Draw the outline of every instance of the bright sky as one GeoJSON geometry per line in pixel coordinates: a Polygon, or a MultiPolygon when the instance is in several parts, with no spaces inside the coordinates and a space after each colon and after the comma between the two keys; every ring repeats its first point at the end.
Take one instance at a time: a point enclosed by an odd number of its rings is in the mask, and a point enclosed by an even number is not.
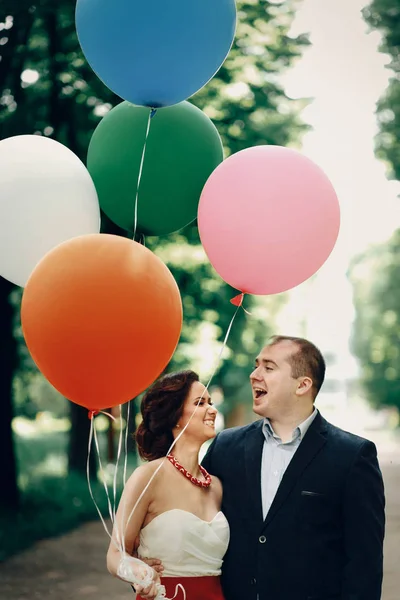
{"type": "Polygon", "coordinates": [[[400,184],[387,182],[385,175],[385,166],[374,157],[374,136],[377,130],[375,111],[375,103],[387,86],[391,71],[385,68],[389,57],[378,52],[380,37],[378,32],[368,33],[368,28],[359,11],[366,5],[366,0],[304,0],[293,29],[293,33],[310,31],[313,46],[285,79],[287,93],[292,96],[312,96],[316,99],[303,113],[304,118],[314,127],[314,131],[305,137],[303,151],[324,168],[337,190],[343,214],[343,234],[348,255],[364,249],[369,243],[385,239],[392,231],[395,223],[400,223],[400,201],[396,197],[400,192],[400,184]]]}
{"type": "Polygon", "coordinates": [[[366,0],[304,0],[296,19],[292,33],[310,32],[312,46],[284,79],[285,90],[291,97],[315,97],[314,102],[303,112],[303,118],[313,126],[314,130],[305,136],[302,151],[322,167],[330,178],[338,194],[342,213],[342,225],[338,243],[330,258],[313,282],[306,283],[293,290],[288,308],[282,316],[280,327],[282,332],[306,335],[324,348],[334,347],[340,352],[347,349],[353,312],[350,287],[346,279],[346,272],[350,258],[372,243],[385,240],[400,223],[400,185],[386,180],[384,164],[374,157],[374,136],[377,130],[375,111],[376,102],[387,86],[391,72],[384,67],[389,58],[378,52],[380,37],[376,31],[368,35],[368,28],[359,11],[367,4],[366,0]],[[299,321],[306,316],[306,323],[300,326],[299,321]]]}

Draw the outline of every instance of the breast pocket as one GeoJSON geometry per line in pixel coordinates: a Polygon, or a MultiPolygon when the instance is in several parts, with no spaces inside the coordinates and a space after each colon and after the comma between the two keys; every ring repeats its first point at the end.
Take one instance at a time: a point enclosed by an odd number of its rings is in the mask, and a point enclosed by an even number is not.
{"type": "Polygon", "coordinates": [[[326,495],[313,491],[303,490],[300,495],[299,512],[299,518],[306,524],[315,524],[319,525],[330,521],[334,519],[334,508],[331,501],[326,495]]]}

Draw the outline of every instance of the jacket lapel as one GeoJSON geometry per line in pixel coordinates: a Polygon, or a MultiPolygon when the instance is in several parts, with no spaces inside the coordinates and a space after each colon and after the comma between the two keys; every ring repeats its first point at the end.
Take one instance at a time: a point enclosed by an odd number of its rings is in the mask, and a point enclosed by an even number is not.
{"type": "Polygon", "coordinates": [[[251,505],[254,509],[253,516],[262,523],[263,519],[261,493],[261,466],[264,437],[262,430],[262,421],[255,423],[255,427],[247,431],[245,442],[245,458],[247,485],[251,499],[251,505]]]}
{"type": "Polygon", "coordinates": [[[272,504],[262,527],[267,527],[274,517],[286,499],[305,469],[322,448],[326,442],[327,422],[321,417],[320,413],[318,413],[293,457],[283,477],[272,504]]]}

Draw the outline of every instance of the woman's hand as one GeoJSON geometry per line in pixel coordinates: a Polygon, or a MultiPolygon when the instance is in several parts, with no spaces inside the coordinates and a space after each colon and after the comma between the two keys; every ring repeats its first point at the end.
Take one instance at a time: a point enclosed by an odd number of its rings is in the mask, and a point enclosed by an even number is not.
{"type": "Polygon", "coordinates": [[[139,585],[134,585],[136,592],[143,598],[147,600],[156,600],[159,590],[160,578],[157,572],[153,570],[153,581],[150,586],[144,588],[139,585]]]}

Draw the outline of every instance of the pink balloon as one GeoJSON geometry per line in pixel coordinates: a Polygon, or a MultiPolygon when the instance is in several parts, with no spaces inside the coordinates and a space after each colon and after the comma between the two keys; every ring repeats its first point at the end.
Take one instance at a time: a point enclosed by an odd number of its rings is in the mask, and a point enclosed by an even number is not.
{"type": "Polygon", "coordinates": [[[199,204],[198,223],[201,241],[211,263],[222,278],[233,287],[243,292],[260,295],[280,293],[298,285],[318,271],[333,250],[339,232],[340,220],[340,211],[337,197],[332,185],[323,171],[308,158],[294,150],[277,146],[257,146],[236,153],[219,165],[209,178],[203,190],[199,204]]]}

